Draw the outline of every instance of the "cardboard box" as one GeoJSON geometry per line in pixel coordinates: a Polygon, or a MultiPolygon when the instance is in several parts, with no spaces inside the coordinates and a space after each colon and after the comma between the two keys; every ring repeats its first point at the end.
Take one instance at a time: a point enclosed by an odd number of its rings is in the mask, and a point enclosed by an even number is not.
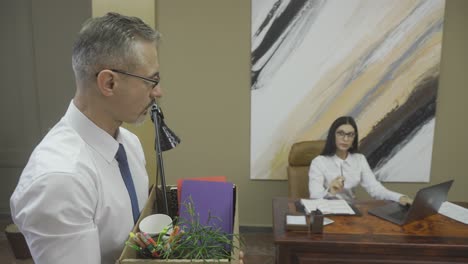
{"type": "Polygon", "coordinates": [[[13,253],[16,259],[27,259],[31,258],[31,255],[27,244],[23,235],[15,224],[9,224],[5,229],[5,234],[10,245],[13,253]]]}
{"type": "MultiPolygon", "coordinates": [[[[231,261],[228,259],[199,260],[181,259],[152,259],[138,258],[138,253],[134,250],[126,246],[124,248],[119,259],[116,262],[116,264],[155,264],[159,263],[172,264],[200,263],[226,263],[235,264],[239,263],[239,242],[237,238],[234,238],[234,244],[236,248],[232,255],[231,261]]],[[[153,214],[154,212],[156,197],[156,191],[155,186],[151,191],[150,195],[146,204],[135,226],[132,231],[137,232],[139,231],[138,227],[141,220],[147,216],[153,214]]],[[[237,186],[234,192],[236,196],[234,200],[235,201],[234,210],[234,234],[239,234],[238,207],[237,190],[237,186]]]]}

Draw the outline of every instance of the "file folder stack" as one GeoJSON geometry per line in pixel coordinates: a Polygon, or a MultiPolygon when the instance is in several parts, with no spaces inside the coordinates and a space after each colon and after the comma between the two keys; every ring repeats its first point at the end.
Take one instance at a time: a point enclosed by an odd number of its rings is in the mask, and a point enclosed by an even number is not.
{"type": "Polygon", "coordinates": [[[190,223],[193,217],[199,217],[199,224],[206,226],[211,226],[216,229],[219,228],[224,232],[228,234],[233,234],[234,216],[234,187],[233,183],[228,182],[196,181],[186,180],[182,183],[181,198],[181,204],[179,208],[180,217],[190,223]],[[184,205],[191,201],[195,208],[195,216],[191,216],[184,205]]]}

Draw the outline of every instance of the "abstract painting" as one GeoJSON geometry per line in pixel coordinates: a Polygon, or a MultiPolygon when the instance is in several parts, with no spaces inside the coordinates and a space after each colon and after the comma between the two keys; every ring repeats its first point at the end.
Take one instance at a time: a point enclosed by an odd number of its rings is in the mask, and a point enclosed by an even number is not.
{"type": "Polygon", "coordinates": [[[367,158],[378,180],[392,182],[429,182],[431,164],[444,16],[445,0],[252,0],[251,49],[251,179],[285,180],[288,155],[291,145],[298,141],[325,139],[330,125],[338,116],[349,115],[355,118],[359,128],[360,150],[367,158]]]}

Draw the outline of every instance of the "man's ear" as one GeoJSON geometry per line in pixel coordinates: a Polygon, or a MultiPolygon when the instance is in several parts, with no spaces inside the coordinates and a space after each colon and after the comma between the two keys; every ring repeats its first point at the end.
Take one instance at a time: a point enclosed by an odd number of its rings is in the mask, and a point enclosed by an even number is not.
{"type": "Polygon", "coordinates": [[[114,93],[114,89],[116,85],[116,74],[113,72],[109,70],[103,70],[98,73],[97,78],[97,88],[100,93],[104,96],[112,96],[114,93]]]}

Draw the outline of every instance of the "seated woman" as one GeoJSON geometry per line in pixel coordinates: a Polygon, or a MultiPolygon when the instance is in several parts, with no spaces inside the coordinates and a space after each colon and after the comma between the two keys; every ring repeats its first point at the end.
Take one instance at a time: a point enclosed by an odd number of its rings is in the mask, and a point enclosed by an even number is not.
{"type": "Polygon", "coordinates": [[[411,204],[412,200],[408,196],[388,190],[377,180],[370,167],[364,155],[358,153],[358,131],[357,126],[353,118],[349,116],[343,116],[334,121],[329,130],[325,146],[321,154],[312,160],[309,171],[309,189],[310,197],[314,199],[319,198],[329,198],[334,197],[350,201],[354,199],[354,195],[353,188],[359,184],[375,199],[396,201],[403,205],[411,204]]]}

